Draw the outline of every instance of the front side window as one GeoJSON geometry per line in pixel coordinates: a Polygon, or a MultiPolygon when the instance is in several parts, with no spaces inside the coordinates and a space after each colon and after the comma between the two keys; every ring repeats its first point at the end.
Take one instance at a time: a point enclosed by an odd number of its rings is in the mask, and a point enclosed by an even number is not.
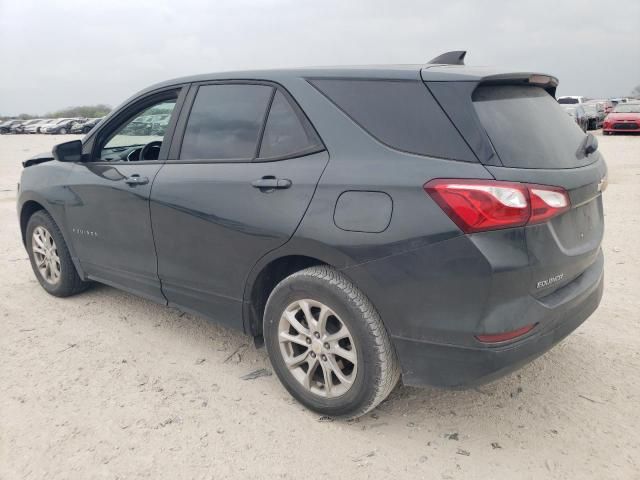
{"type": "Polygon", "coordinates": [[[199,87],[187,122],[180,155],[180,160],[200,160],[204,159],[227,160],[250,160],[255,158],[259,139],[267,109],[273,93],[273,87],[264,85],[232,84],[214,84],[199,87]]]}
{"type": "Polygon", "coordinates": [[[171,116],[176,104],[177,98],[164,99],[149,105],[130,117],[109,136],[99,152],[99,161],[128,161],[157,160],[171,116]]]}

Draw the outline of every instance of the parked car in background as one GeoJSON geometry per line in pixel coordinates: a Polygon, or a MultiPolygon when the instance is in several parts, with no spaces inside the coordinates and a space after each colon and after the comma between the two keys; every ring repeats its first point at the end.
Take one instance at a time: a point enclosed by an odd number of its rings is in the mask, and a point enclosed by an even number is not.
{"type": "Polygon", "coordinates": [[[90,281],[103,282],[159,302],[203,315],[239,329],[265,343],[273,368],[287,390],[302,404],[324,415],[347,417],[361,416],[382,401],[401,378],[406,385],[470,386],[502,376],[545,352],[583,323],[598,306],[603,290],[603,191],[607,169],[594,136],[584,134],[554,100],[557,78],[543,74],[469,68],[460,63],[465,52],[452,52],[424,65],[279,70],[201,75],[167,81],[138,93],[83,138],[55,146],[53,153],[25,161],[17,197],[21,234],[36,279],[48,293],[64,298],[84,290],[90,281]],[[140,136],[132,126],[152,109],[172,114],[162,130],[140,136]]]}
{"type": "Polygon", "coordinates": [[[579,104],[584,103],[585,99],[585,97],[581,96],[561,96],[557,98],[558,103],[563,104],[579,104]]]}
{"type": "Polygon", "coordinates": [[[616,98],[611,98],[610,100],[613,104],[614,106],[620,103],[627,103],[628,99],[624,97],[618,97],[616,98]]]}
{"type": "Polygon", "coordinates": [[[584,110],[587,117],[587,130],[594,130],[600,128],[602,125],[606,116],[604,109],[602,104],[596,103],[584,103],[580,105],[584,110]]]}
{"type": "Polygon", "coordinates": [[[42,133],[40,131],[41,127],[53,121],[53,119],[40,119],[38,121],[26,126],[23,133],[30,134],[42,133]]]}
{"type": "Polygon", "coordinates": [[[73,118],[63,118],[61,119],[53,119],[51,122],[44,125],[40,128],[40,133],[51,134],[67,134],[70,130],[73,123],[83,119],[73,118]]]}
{"type": "Polygon", "coordinates": [[[6,134],[11,132],[11,128],[15,125],[19,124],[23,122],[23,120],[15,119],[10,119],[0,123],[0,134],[6,134]]]}
{"type": "Polygon", "coordinates": [[[617,104],[611,113],[608,114],[604,121],[603,128],[603,133],[606,135],[610,135],[623,132],[640,132],[640,102],[627,102],[617,104]]]}
{"type": "Polygon", "coordinates": [[[586,113],[582,105],[578,104],[561,105],[567,114],[573,117],[575,121],[582,130],[586,132],[588,128],[588,118],[586,113]]]}
{"type": "Polygon", "coordinates": [[[85,134],[89,132],[102,118],[102,117],[98,118],[92,118],[80,121],[74,122],[70,130],[70,133],[79,134],[85,134]]]}
{"type": "Polygon", "coordinates": [[[32,125],[40,121],[40,119],[32,119],[30,120],[25,120],[19,123],[14,124],[10,129],[10,132],[16,134],[23,134],[27,126],[32,125]]]}
{"type": "Polygon", "coordinates": [[[597,104],[601,106],[605,113],[605,115],[609,113],[614,107],[614,105],[612,101],[608,99],[593,99],[595,100],[590,100],[584,103],[590,104],[592,103],[597,104]]]}

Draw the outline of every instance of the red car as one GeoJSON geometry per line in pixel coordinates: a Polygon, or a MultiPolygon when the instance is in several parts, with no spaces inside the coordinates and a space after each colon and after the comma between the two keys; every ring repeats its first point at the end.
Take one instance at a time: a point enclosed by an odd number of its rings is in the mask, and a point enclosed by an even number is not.
{"type": "Polygon", "coordinates": [[[640,132],[640,102],[635,102],[631,103],[619,103],[605,119],[603,125],[603,133],[606,135],[610,135],[621,132],[640,132]]]}

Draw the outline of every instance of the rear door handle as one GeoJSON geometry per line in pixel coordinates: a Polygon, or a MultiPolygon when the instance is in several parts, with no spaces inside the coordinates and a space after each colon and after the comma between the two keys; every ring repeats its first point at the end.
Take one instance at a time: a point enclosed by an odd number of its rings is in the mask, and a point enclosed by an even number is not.
{"type": "Polygon", "coordinates": [[[256,180],[252,182],[252,187],[262,190],[287,189],[291,187],[292,181],[288,179],[283,179],[272,176],[265,176],[260,179],[256,180]]]}
{"type": "Polygon", "coordinates": [[[148,177],[142,177],[138,174],[134,174],[129,177],[125,178],[125,183],[131,186],[142,185],[148,184],[150,182],[149,181],[148,177]]]}

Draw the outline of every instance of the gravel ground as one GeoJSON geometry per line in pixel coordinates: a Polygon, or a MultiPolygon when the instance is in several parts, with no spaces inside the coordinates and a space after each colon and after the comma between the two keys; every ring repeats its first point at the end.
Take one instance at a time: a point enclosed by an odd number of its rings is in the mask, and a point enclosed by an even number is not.
{"type": "Polygon", "coordinates": [[[0,317],[4,325],[0,334],[0,479],[181,478],[363,478],[522,479],[559,478],[628,479],[640,477],[640,137],[598,137],[610,169],[610,186],[606,193],[606,289],[601,307],[585,324],[554,349],[516,373],[488,385],[465,392],[398,387],[376,411],[354,422],[333,422],[306,411],[289,397],[273,374],[246,381],[241,377],[262,368],[272,372],[264,349],[256,350],[249,338],[196,317],[152,303],[108,287],[99,286],[70,299],[57,299],[46,294],[36,282],[19,238],[15,207],[15,186],[21,170],[20,161],[64,139],[56,136],[6,136],[0,136],[0,317]]]}

